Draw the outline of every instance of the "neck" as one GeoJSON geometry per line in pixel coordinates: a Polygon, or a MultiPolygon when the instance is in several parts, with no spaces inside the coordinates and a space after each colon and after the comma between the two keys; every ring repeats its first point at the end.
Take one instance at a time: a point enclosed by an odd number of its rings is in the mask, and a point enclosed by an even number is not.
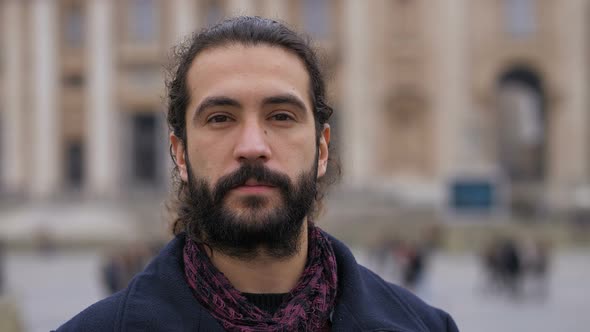
{"type": "Polygon", "coordinates": [[[278,259],[266,254],[263,249],[253,259],[245,260],[228,256],[214,249],[207,252],[214,266],[226,276],[226,277],[237,290],[247,293],[286,293],[292,290],[296,285],[301,275],[304,270],[307,258],[308,242],[307,221],[304,221],[300,233],[298,250],[295,255],[287,258],[278,259]]]}

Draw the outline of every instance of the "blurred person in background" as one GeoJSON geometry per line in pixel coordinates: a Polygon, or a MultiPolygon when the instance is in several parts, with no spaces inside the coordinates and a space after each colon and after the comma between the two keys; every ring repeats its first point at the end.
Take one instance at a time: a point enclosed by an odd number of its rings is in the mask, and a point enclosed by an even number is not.
{"type": "Polygon", "coordinates": [[[428,277],[428,268],[431,257],[436,249],[440,246],[441,238],[441,229],[435,225],[429,225],[420,231],[419,238],[414,241],[401,241],[396,245],[394,253],[395,260],[398,262],[397,267],[399,268],[400,280],[403,286],[408,289],[424,298],[428,298],[431,292],[430,287],[430,281],[428,277]]]}
{"type": "Polygon", "coordinates": [[[168,119],[177,196],[171,206],[176,216],[173,225],[174,238],[148,266],[145,270],[134,278],[126,289],[93,305],[60,327],[57,331],[107,331],[118,329],[145,331],[357,331],[364,330],[457,331],[456,325],[448,314],[425,303],[409,292],[382,279],[357,263],[347,246],[316,227],[314,221],[321,207],[323,194],[334,174],[329,153],[331,108],[326,104],[325,85],[316,56],[308,40],[278,22],[257,17],[236,17],[195,34],[175,51],[176,62],[168,86],[168,119]]]}
{"type": "Polygon", "coordinates": [[[489,291],[494,295],[499,291],[508,295],[513,298],[517,298],[522,295],[523,285],[525,274],[525,266],[523,260],[523,251],[521,245],[516,239],[509,237],[495,237],[481,255],[482,265],[486,274],[486,284],[484,290],[489,291]]]}
{"type": "Polygon", "coordinates": [[[498,254],[499,254],[500,270],[501,279],[506,291],[513,297],[520,296],[521,292],[522,270],[522,260],[517,243],[514,239],[506,238],[501,242],[498,254]]]}
{"type": "Polygon", "coordinates": [[[125,276],[125,267],[123,255],[120,253],[114,252],[109,254],[102,266],[101,272],[102,278],[103,283],[106,288],[108,294],[113,294],[125,286],[124,274],[125,276]]]}
{"type": "Polygon", "coordinates": [[[501,268],[501,264],[499,255],[500,241],[499,237],[492,237],[490,243],[485,246],[481,253],[480,258],[482,265],[484,277],[482,288],[484,292],[494,294],[496,291],[501,290],[502,285],[501,268]]]}
{"type": "Polygon", "coordinates": [[[413,243],[405,243],[405,254],[403,268],[403,286],[414,292],[416,292],[418,285],[421,281],[423,276],[424,270],[424,259],[425,261],[424,253],[419,246],[413,243]]]}

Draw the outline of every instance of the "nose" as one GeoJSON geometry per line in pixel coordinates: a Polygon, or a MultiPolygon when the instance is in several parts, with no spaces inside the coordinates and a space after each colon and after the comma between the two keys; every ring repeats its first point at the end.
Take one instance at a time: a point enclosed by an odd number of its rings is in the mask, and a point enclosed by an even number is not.
{"type": "Polygon", "coordinates": [[[271,156],[271,152],[266,132],[257,121],[250,121],[245,123],[241,129],[234,151],[234,158],[240,162],[265,162],[269,160],[271,156]]]}

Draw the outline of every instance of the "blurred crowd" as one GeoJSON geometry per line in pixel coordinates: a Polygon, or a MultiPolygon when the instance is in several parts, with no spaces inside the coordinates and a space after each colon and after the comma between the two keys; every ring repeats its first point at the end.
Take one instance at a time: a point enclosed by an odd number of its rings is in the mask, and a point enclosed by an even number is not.
{"type": "MultiPolygon", "coordinates": [[[[551,247],[549,242],[539,238],[527,237],[521,238],[505,236],[494,236],[476,257],[479,261],[481,267],[480,290],[485,294],[493,294],[499,296],[505,296],[512,299],[545,299],[548,295],[548,284],[551,267],[551,247]]],[[[423,297],[428,297],[428,275],[431,257],[439,245],[441,233],[437,227],[424,231],[418,238],[406,239],[390,239],[377,242],[370,250],[370,257],[374,270],[383,277],[399,284],[423,297]]]]}
{"type": "Polygon", "coordinates": [[[483,290],[488,293],[506,295],[515,298],[526,296],[544,299],[547,295],[547,285],[550,266],[550,246],[548,242],[540,239],[527,238],[520,240],[509,237],[498,237],[493,239],[480,255],[484,276],[483,290]]]}
{"type": "Polygon", "coordinates": [[[439,227],[432,226],[423,230],[417,238],[412,237],[404,238],[395,238],[385,239],[377,243],[371,250],[371,259],[374,265],[373,269],[384,278],[399,284],[415,293],[419,293],[423,296],[427,296],[427,283],[426,279],[430,257],[435,250],[439,247],[441,236],[441,231],[439,227]]]}

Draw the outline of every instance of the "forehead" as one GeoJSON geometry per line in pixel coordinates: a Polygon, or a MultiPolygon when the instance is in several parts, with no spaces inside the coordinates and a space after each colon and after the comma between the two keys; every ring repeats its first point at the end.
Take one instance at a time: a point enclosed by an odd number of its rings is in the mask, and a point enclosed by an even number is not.
{"type": "Polygon", "coordinates": [[[191,104],[198,103],[203,99],[212,95],[225,95],[237,98],[248,96],[252,97],[257,96],[264,97],[269,94],[292,93],[305,102],[307,108],[311,109],[309,90],[310,85],[308,72],[302,60],[296,55],[280,47],[265,45],[253,45],[231,44],[205,50],[194,59],[188,72],[187,81],[191,99],[191,104]]]}

